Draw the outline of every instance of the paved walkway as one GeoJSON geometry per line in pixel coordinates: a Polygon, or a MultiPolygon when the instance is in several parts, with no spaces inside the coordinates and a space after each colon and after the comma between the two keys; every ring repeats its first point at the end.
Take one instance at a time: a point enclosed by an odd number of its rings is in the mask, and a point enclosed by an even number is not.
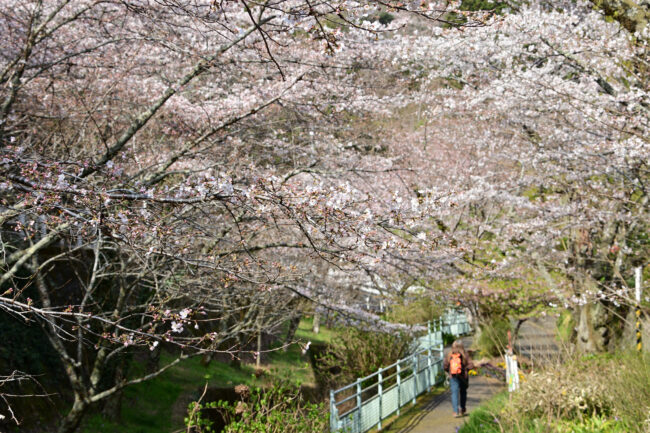
{"type": "MultiPolygon", "coordinates": [[[[390,433],[457,433],[457,427],[462,425],[467,418],[454,418],[451,403],[451,393],[447,390],[441,394],[430,397],[420,404],[406,415],[396,421],[383,432],[390,433]]],[[[482,376],[470,377],[470,385],[468,389],[467,409],[470,413],[483,401],[504,388],[503,383],[495,379],[482,376]]]]}

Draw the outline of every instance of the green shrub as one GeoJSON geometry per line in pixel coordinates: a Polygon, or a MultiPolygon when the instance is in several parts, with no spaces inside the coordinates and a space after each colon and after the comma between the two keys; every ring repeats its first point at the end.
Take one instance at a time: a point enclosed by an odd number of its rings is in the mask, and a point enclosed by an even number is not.
{"type": "Polygon", "coordinates": [[[191,403],[188,408],[188,416],[184,419],[188,432],[201,433],[213,433],[212,424],[207,418],[201,416],[201,409],[217,409],[223,416],[226,423],[224,433],[281,433],[326,432],[328,425],[328,415],[324,404],[315,404],[306,402],[302,397],[298,386],[286,380],[278,380],[268,390],[257,387],[251,389],[243,384],[234,388],[240,397],[240,401],[231,403],[224,401],[204,403],[196,402],[191,403]]]}
{"type": "Polygon", "coordinates": [[[576,324],[573,318],[573,314],[567,310],[563,310],[557,320],[557,339],[561,342],[567,342],[567,343],[571,341],[575,332],[574,328],[576,324]]]}
{"type": "Polygon", "coordinates": [[[458,433],[501,433],[505,432],[520,433],[629,433],[631,424],[620,419],[595,415],[583,418],[582,420],[562,420],[530,417],[530,414],[524,413],[514,422],[506,422],[501,415],[508,404],[509,397],[507,392],[502,392],[472,412],[464,425],[459,429],[458,433]]]}
{"type": "Polygon", "coordinates": [[[636,352],[629,352],[613,357],[609,362],[613,363],[616,373],[609,382],[608,392],[614,401],[617,414],[623,419],[628,420],[635,425],[643,426],[645,433],[650,432],[650,354],[646,352],[642,355],[636,352]]]}
{"type": "Polygon", "coordinates": [[[352,382],[357,378],[367,376],[375,372],[380,368],[391,364],[409,355],[412,348],[413,336],[402,333],[394,334],[364,331],[354,328],[349,328],[341,333],[337,339],[331,342],[324,356],[320,357],[318,361],[323,370],[332,372],[329,386],[334,387],[352,382]]]}
{"type": "MultiPolygon", "coordinates": [[[[526,381],[517,392],[513,393],[511,402],[504,412],[506,420],[514,421],[518,419],[521,413],[525,412],[529,417],[551,419],[555,418],[568,420],[579,419],[595,414],[609,416],[613,414],[615,403],[608,392],[606,381],[601,381],[589,374],[584,374],[581,370],[585,367],[577,363],[569,363],[537,373],[531,373],[526,377],[526,381]]],[[[612,372],[600,371],[601,374],[609,374],[612,372]]]]}
{"type": "Polygon", "coordinates": [[[373,14],[366,16],[361,19],[364,21],[374,22],[378,21],[381,25],[387,25],[394,20],[395,16],[388,12],[384,11],[381,12],[377,14],[373,14]]]}
{"type": "Polygon", "coordinates": [[[506,2],[502,2],[489,0],[463,0],[460,9],[466,11],[493,11],[498,14],[501,14],[505,12],[505,10],[510,9],[510,5],[506,2]]]}
{"type": "Polygon", "coordinates": [[[445,346],[446,347],[451,345],[458,337],[457,337],[453,334],[447,333],[443,333],[442,338],[444,347],[445,346]]]}
{"type": "Polygon", "coordinates": [[[394,20],[395,16],[387,12],[384,11],[379,14],[378,21],[383,25],[387,25],[394,20]]]}
{"type": "Polygon", "coordinates": [[[505,352],[505,349],[507,345],[507,333],[511,329],[509,320],[505,319],[496,319],[483,325],[478,339],[476,345],[481,354],[485,356],[498,356],[505,352]]]}
{"type": "Polygon", "coordinates": [[[502,431],[499,425],[499,420],[495,415],[501,412],[508,400],[508,393],[504,391],[496,395],[475,410],[471,412],[469,418],[459,431],[458,433],[501,433],[502,431]]]}
{"type": "Polygon", "coordinates": [[[409,324],[409,325],[420,324],[435,320],[441,317],[446,307],[437,303],[429,297],[422,296],[403,304],[397,304],[392,306],[385,316],[386,320],[396,323],[409,324]]]}
{"type": "Polygon", "coordinates": [[[526,375],[519,389],[508,397],[498,396],[482,407],[474,411],[462,433],[486,432],[541,433],[584,433],[588,432],[613,433],[650,433],[650,355],[626,352],[597,355],[574,355],[563,362],[547,365],[543,370],[526,375]]]}

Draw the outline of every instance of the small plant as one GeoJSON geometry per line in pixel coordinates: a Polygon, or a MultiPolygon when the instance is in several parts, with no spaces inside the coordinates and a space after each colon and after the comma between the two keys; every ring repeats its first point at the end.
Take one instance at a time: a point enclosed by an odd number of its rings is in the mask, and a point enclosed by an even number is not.
{"type": "Polygon", "coordinates": [[[202,410],[209,409],[213,409],[217,408],[218,402],[213,402],[201,403],[207,391],[207,382],[202,394],[198,401],[191,402],[188,406],[188,413],[184,420],[184,425],[185,423],[187,433],[211,433],[215,430],[212,429],[213,423],[210,419],[202,417],[202,410]]]}
{"type": "Polygon", "coordinates": [[[447,333],[443,333],[442,338],[444,346],[449,346],[458,338],[453,334],[447,333]]]}
{"type": "Polygon", "coordinates": [[[212,430],[213,422],[207,418],[202,417],[201,411],[205,409],[213,409],[217,408],[217,402],[211,402],[202,404],[198,402],[191,402],[188,406],[188,416],[184,417],[184,422],[187,428],[186,432],[203,433],[211,433],[215,430],[212,430]]]}
{"type": "Polygon", "coordinates": [[[616,418],[610,419],[605,417],[595,416],[579,422],[571,421],[560,421],[554,426],[557,433],[626,433],[630,432],[628,424],[616,418]]]}

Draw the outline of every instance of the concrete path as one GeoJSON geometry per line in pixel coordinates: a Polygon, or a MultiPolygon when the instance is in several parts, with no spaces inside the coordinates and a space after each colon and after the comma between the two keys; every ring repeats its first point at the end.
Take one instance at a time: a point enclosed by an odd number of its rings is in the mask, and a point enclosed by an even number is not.
{"type": "MultiPolygon", "coordinates": [[[[458,427],[462,425],[467,418],[453,418],[450,390],[447,390],[441,394],[430,397],[401,418],[397,420],[388,428],[382,431],[388,433],[456,433],[458,427]]],[[[470,385],[468,389],[467,409],[470,413],[483,401],[490,398],[493,394],[505,388],[503,383],[495,379],[482,376],[470,377],[470,385]]]]}

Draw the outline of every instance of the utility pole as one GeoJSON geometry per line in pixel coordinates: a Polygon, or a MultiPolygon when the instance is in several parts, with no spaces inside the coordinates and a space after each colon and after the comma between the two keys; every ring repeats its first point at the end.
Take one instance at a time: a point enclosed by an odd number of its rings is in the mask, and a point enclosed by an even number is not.
{"type": "Polygon", "coordinates": [[[636,348],[638,352],[642,352],[642,343],[641,320],[641,299],[642,271],[642,267],[637,267],[635,270],[635,292],[636,308],[635,312],[636,322],[636,348]]]}

